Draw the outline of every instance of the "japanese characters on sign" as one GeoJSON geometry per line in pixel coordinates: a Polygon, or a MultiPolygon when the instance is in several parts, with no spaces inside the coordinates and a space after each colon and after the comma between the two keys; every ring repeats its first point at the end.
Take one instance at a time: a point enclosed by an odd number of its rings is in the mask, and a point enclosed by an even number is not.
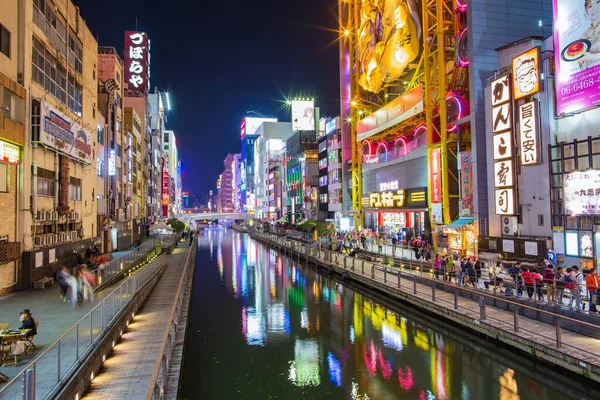
{"type": "Polygon", "coordinates": [[[515,163],[513,145],[514,141],[513,134],[512,101],[512,95],[510,81],[510,75],[506,75],[493,81],[490,88],[491,92],[491,100],[493,159],[494,186],[495,188],[495,213],[498,215],[514,215],[515,211],[516,184],[515,175],[515,163]]]}
{"type": "Polygon", "coordinates": [[[513,88],[514,100],[518,100],[525,97],[532,95],[538,92],[540,88],[539,60],[540,56],[539,47],[535,47],[512,59],[512,66],[513,88]]]}
{"type": "Polygon", "coordinates": [[[523,166],[539,164],[539,153],[538,124],[538,109],[536,101],[530,101],[519,106],[519,110],[518,114],[519,118],[521,164],[523,166]]]}
{"type": "Polygon", "coordinates": [[[388,208],[403,207],[405,204],[405,193],[404,189],[401,189],[394,191],[374,192],[369,195],[369,206],[372,208],[388,208]]]}
{"type": "Polygon", "coordinates": [[[115,149],[109,149],[108,168],[108,175],[111,176],[115,176],[116,174],[116,153],[115,149]]]}
{"type": "Polygon", "coordinates": [[[149,80],[150,76],[149,65],[149,49],[150,45],[146,32],[126,31],[125,34],[125,81],[130,91],[138,91],[142,93],[147,93],[149,88],[149,80]]]}
{"type": "Polygon", "coordinates": [[[564,198],[565,214],[576,215],[589,215],[600,214],[600,170],[589,170],[569,173],[564,175],[564,198]]]}
{"type": "Polygon", "coordinates": [[[41,123],[42,127],[40,137],[40,141],[46,146],[54,149],[81,163],[91,165],[93,161],[92,158],[92,148],[93,144],[91,136],[78,122],[72,120],[60,111],[45,102],[41,102],[41,115],[42,119],[41,123]]]}
{"type": "Polygon", "coordinates": [[[19,147],[10,143],[0,140],[0,161],[5,163],[18,165],[20,162],[20,152],[19,147]]]}
{"type": "Polygon", "coordinates": [[[441,177],[441,152],[439,148],[430,150],[430,165],[429,165],[431,201],[432,209],[432,222],[439,224],[443,223],[441,216],[441,213],[434,212],[433,210],[441,209],[442,198],[441,177]]]}
{"type": "Polygon", "coordinates": [[[163,215],[165,218],[168,217],[168,209],[170,201],[169,186],[170,181],[169,176],[168,169],[165,165],[164,159],[163,157],[162,162],[162,203],[163,215]]]}
{"type": "Polygon", "coordinates": [[[472,178],[473,180],[472,161],[472,152],[470,151],[464,151],[460,153],[460,174],[461,186],[460,184],[461,192],[461,216],[473,216],[473,185],[472,178]]]}
{"type": "Polygon", "coordinates": [[[396,179],[396,181],[384,182],[380,183],[379,185],[380,191],[397,190],[399,189],[399,183],[396,179]]]}

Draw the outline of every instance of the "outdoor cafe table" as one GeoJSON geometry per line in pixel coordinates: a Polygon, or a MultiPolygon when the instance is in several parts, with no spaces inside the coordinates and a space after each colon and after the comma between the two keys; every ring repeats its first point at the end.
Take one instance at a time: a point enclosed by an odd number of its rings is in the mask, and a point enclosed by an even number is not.
{"type": "Polygon", "coordinates": [[[1,367],[8,358],[9,358],[10,354],[10,345],[15,342],[20,340],[24,340],[26,337],[26,335],[32,330],[30,329],[19,330],[20,333],[12,333],[14,332],[4,334],[0,334],[0,365],[1,367]]]}

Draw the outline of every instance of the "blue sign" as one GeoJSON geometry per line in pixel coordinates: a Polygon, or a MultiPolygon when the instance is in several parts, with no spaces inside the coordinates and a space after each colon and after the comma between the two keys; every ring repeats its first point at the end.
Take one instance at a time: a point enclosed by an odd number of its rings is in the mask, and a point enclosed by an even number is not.
{"type": "Polygon", "coordinates": [[[556,252],[552,250],[548,250],[546,257],[551,263],[556,264],[557,256],[556,257],[556,252]]]}

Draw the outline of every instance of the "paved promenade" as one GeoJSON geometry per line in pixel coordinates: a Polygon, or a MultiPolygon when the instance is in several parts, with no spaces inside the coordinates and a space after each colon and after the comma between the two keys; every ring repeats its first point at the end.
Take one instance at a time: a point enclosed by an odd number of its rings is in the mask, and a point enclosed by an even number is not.
{"type": "Polygon", "coordinates": [[[167,259],[169,265],[135,317],[121,337],[121,341],[114,347],[112,355],[105,361],[103,371],[94,378],[90,390],[83,398],[92,400],[143,399],[150,387],[155,364],[161,355],[160,351],[164,334],[175,299],[177,288],[182,276],[187,257],[192,248],[186,242],[179,245],[167,259]]]}
{"type": "MultiPolygon", "coordinates": [[[[52,286],[46,286],[45,290],[25,291],[15,292],[0,298],[0,323],[8,323],[11,328],[18,328],[21,324],[19,317],[23,309],[30,309],[35,319],[39,322],[38,333],[34,340],[37,348],[29,350],[27,354],[19,356],[17,365],[0,366],[0,371],[11,378],[19,374],[25,367],[48,347],[54,343],[97,305],[99,301],[109,296],[114,289],[120,285],[118,281],[94,293],[94,302],[83,302],[81,306],[71,307],[69,303],[62,300],[60,296],[60,287],[57,282],[52,286]]],[[[111,253],[111,258],[118,258],[126,252],[111,253]]],[[[66,338],[65,344],[71,342],[73,338],[66,338]]],[[[89,334],[89,332],[80,332],[80,335],[89,334]]],[[[1,394],[2,399],[6,398],[7,394],[1,394]]],[[[53,365],[48,368],[55,369],[57,365],[53,365]]],[[[5,384],[0,383],[0,391],[5,384]]],[[[67,353],[62,357],[68,357],[67,353]]]]}
{"type": "MultiPolygon", "coordinates": [[[[441,289],[442,282],[435,281],[438,288],[434,292],[431,278],[419,278],[406,272],[401,272],[396,267],[385,267],[379,264],[348,257],[344,267],[344,255],[312,249],[308,259],[337,270],[344,275],[348,275],[369,287],[378,289],[421,308],[525,351],[537,357],[593,379],[600,382],[600,343],[598,339],[570,331],[564,328],[558,329],[554,322],[558,316],[563,323],[572,323],[585,324],[556,314],[535,310],[534,305],[517,304],[520,310],[529,307],[539,314],[544,313],[553,323],[547,323],[513,312],[514,306],[508,310],[496,307],[493,297],[489,294],[474,290],[456,287],[461,290],[475,292],[486,299],[485,313],[481,313],[481,302],[468,297],[455,296],[451,291],[445,291],[441,289]],[[518,324],[515,330],[515,315],[517,315],[518,324]],[[560,347],[557,343],[557,332],[559,332],[560,347]]],[[[291,245],[295,247],[294,253],[300,253],[299,259],[304,261],[309,250],[301,243],[292,244],[289,240],[283,240],[285,247],[291,245]]],[[[257,238],[270,241],[270,237],[260,234],[251,234],[257,238]]],[[[587,324],[593,330],[600,331],[600,324],[587,324]]],[[[281,247],[282,238],[276,238],[280,243],[270,242],[281,247]]]]}

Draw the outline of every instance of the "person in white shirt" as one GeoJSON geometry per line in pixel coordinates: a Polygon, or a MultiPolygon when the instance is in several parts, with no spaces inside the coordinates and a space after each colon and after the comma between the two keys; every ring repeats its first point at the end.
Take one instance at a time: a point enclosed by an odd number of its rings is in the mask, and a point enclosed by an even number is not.
{"type": "Polygon", "coordinates": [[[583,311],[583,304],[581,300],[582,296],[581,295],[581,291],[584,286],[583,284],[584,282],[583,273],[579,271],[579,267],[575,265],[572,266],[571,278],[575,284],[575,288],[571,290],[571,294],[570,298],[569,307],[572,307],[574,299],[576,304],[576,310],[583,311]]]}

